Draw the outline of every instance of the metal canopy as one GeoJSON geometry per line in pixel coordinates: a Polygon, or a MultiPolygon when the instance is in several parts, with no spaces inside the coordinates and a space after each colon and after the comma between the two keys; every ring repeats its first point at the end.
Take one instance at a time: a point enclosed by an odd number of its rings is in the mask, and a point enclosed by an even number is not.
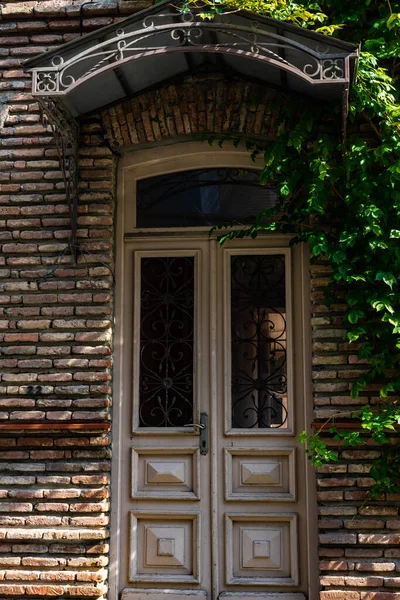
{"type": "Polygon", "coordinates": [[[24,66],[33,73],[32,93],[36,96],[60,97],[73,116],[79,116],[138,93],[144,89],[208,63],[264,83],[325,100],[339,100],[348,89],[358,54],[357,46],[278,21],[243,11],[227,15],[216,16],[212,21],[202,20],[196,12],[182,13],[167,0],[151,8],[140,12],[116,24],[110,25],[27,61],[24,66]]]}
{"type": "Polygon", "coordinates": [[[308,95],[323,101],[340,102],[342,106],[343,124],[346,118],[348,92],[358,55],[358,48],[354,45],[282,22],[243,11],[215,17],[213,21],[202,20],[198,11],[181,13],[178,6],[170,4],[170,0],[166,0],[115,24],[110,25],[26,61],[24,67],[32,73],[32,94],[38,98],[44,115],[52,129],[57,145],[71,219],[71,253],[76,261],[76,244],[78,188],[78,170],[77,165],[79,125],[77,120],[70,117],[78,117],[137,94],[147,88],[158,85],[180,75],[211,67],[215,69],[295,93],[308,95]]]}

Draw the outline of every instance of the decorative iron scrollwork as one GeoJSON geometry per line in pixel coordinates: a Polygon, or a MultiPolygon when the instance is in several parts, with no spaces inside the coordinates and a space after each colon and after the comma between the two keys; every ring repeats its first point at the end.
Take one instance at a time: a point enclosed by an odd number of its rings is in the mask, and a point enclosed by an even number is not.
{"type": "Polygon", "coordinates": [[[345,64],[343,59],[324,59],[319,60],[313,59],[313,62],[306,64],[303,68],[303,72],[308,76],[314,79],[318,78],[322,80],[342,80],[345,76],[345,64]]]}
{"type": "MultiPolygon", "coordinates": [[[[55,141],[67,200],[69,208],[71,223],[71,235],[70,242],[73,256],[75,260],[77,220],[78,184],[78,150],[79,128],[77,121],[70,114],[60,100],[56,98],[44,97],[39,97],[39,104],[41,108],[42,118],[44,125],[50,125],[55,141]]],[[[46,85],[51,85],[51,77],[46,85]]]]}
{"type": "Polygon", "coordinates": [[[232,397],[232,424],[234,428],[259,428],[284,427],[287,422],[287,373],[285,273],[285,264],[283,255],[240,255],[231,257],[231,319],[232,375],[231,387],[232,397]]]}
{"type": "Polygon", "coordinates": [[[263,62],[290,72],[311,83],[320,83],[332,80],[345,83],[350,81],[350,56],[354,58],[356,53],[341,51],[334,47],[323,46],[318,40],[313,48],[299,41],[272,31],[259,22],[246,20],[234,23],[229,15],[221,15],[212,21],[205,21],[201,16],[201,9],[181,14],[178,3],[174,10],[169,8],[165,13],[147,15],[138,28],[131,29],[129,23],[120,27],[110,36],[86,47],[77,54],[65,59],[60,54],[54,55],[49,66],[33,68],[33,93],[38,95],[61,94],[89,78],[93,73],[107,68],[112,69],[121,62],[165,52],[186,52],[190,51],[220,53],[240,56],[263,62]]]}
{"type": "Polygon", "coordinates": [[[143,258],[141,262],[140,337],[139,423],[141,427],[180,427],[193,420],[194,293],[194,257],[153,257],[143,258]]]}
{"type": "Polygon", "coordinates": [[[38,74],[37,83],[37,90],[40,92],[46,92],[50,94],[57,91],[58,87],[58,78],[56,72],[42,72],[38,74]]]}

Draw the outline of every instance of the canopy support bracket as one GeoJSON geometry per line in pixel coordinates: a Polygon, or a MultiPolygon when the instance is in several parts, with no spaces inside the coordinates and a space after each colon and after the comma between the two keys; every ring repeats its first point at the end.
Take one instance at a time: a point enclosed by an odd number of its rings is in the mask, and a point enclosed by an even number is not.
{"type": "Polygon", "coordinates": [[[74,265],[76,264],[77,254],[76,238],[77,234],[78,178],[78,154],[79,132],[79,124],[76,119],[72,116],[64,105],[58,98],[46,97],[38,97],[44,125],[50,125],[55,140],[60,168],[62,173],[65,192],[69,210],[71,229],[71,234],[69,242],[74,265]]]}

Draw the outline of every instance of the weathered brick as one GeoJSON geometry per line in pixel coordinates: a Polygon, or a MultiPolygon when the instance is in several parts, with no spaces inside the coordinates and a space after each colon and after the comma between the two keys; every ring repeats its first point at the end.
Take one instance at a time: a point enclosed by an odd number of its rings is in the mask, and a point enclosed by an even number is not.
{"type": "Polygon", "coordinates": [[[351,487],[356,484],[356,480],[352,478],[345,477],[341,478],[334,478],[328,477],[330,478],[318,479],[317,482],[320,487],[351,487]]]}
{"type": "Polygon", "coordinates": [[[43,320],[25,320],[17,321],[17,328],[22,329],[37,329],[41,330],[44,329],[49,329],[51,324],[51,320],[45,320],[41,319],[43,320]]]}
{"type": "MultiPolygon", "coordinates": [[[[47,567],[66,566],[67,560],[63,558],[51,558],[45,557],[47,558],[37,557],[24,557],[21,559],[21,563],[23,566],[34,567],[47,567]]],[[[0,563],[1,565],[1,560],[0,563]]]]}
{"type": "Polygon", "coordinates": [[[0,583],[0,593],[6,595],[4,596],[13,595],[24,595],[25,593],[25,586],[21,585],[17,585],[7,584],[0,583]]]}
{"type": "Polygon", "coordinates": [[[46,413],[42,411],[13,411],[9,414],[11,419],[20,420],[30,421],[34,420],[41,420],[45,419],[46,415],[46,413]]]}
{"type": "Polygon", "coordinates": [[[358,571],[364,571],[383,572],[394,571],[396,564],[393,562],[387,561],[389,562],[368,562],[364,561],[362,562],[357,562],[354,568],[358,571]]]}
{"type": "Polygon", "coordinates": [[[5,342],[9,342],[13,343],[20,342],[38,342],[40,336],[36,333],[12,333],[10,334],[5,334],[4,339],[5,342]]]}
{"type": "Polygon", "coordinates": [[[69,508],[69,505],[65,503],[38,503],[35,507],[37,511],[42,512],[68,512],[69,508]]]}
{"type": "Polygon", "coordinates": [[[384,526],[384,521],[378,520],[365,520],[358,519],[350,521],[344,521],[345,528],[350,529],[355,529],[359,530],[364,529],[382,529],[384,526]]]}
{"type": "Polygon", "coordinates": [[[321,544],[336,544],[340,545],[355,544],[357,541],[357,534],[340,533],[334,534],[320,534],[319,539],[321,544]]]}
{"type": "Polygon", "coordinates": [[[400,600],[400,591],[399,593],[391,592],[374,592],[369,591],[365,592],[361,592],[361,600],[400,600]]]}
{"type": "Polygon", "coordinates": [[[0,476],[0,485],[8,485],[6,486],[15,485],[19,485],[17,486],[24,485],[22,486],[29,485],[34,485],[35,483],[35,479],[37,479],[33,476],[0,476]]]}
{"type": "Polygon", "coordinates": [[[359,509],[359,514],[366,516],[398,516],[398,509],[394,506],[377,505],[375,506],[361,506],[359,509]]]}
{"type": "Polygon", "coordinates": [[[359,558],[379,558],[383,556],[383,551],[378,549],[373,549],[362,547],[358,548],[346,548],[345,553],[346,557],[359,558]]]}
{"type": "Polygon", "coordinates": [[[68,594],[72,597],[76,597],[80,596],[87,597],[99,597],[105,590],[101,588],[93,586],[74,586],[68,588],[68,594]]]}
{"type": "MultiPolygon", "coordinates": [[[[353,515],[357,514],[357,507],[353,506],[339,505],[340,506],[334,505],[336,506],[324,506],[320,507],[318,511],[320,515],[336,515],[334,516],[343,515],[353,515]]],[[[353,521],[356,522],[358,521],[353,521]]]]}
{"type": "Polygon", "coordinates": [[[385,577],[384,582],[385,587],[400,587],[400,577],[385,577]]]}
{"type": "Polygon", "coordinates": [[[32,512],[33,508],[32,504],[28,503],[8,502],[4,502],[0,503],[0,512],[5,512],[9,513],[16,512],[22,512],[26,513],[28,512],[32,512]]]}
{"type": "Polygon", "coordinates": [[[43,596],[62,596],[65,592],[65,588],[62,586],[38,585],[32,586],[34,585],[26,585],[26,594],[29,595],[42,597],[43,596]]]}
{"type": "Polygon", "coordinates": [[[331,591],[324,591],[320,592],[320,600],[360,600],[360,592],[345,590],[333,590],[331,591]]]}
{"type": "Polygon", "coordinates": [[[350,577],[346,577],[345,580],[346,585],[354,587],[381,587],[383,584],[383,577],[375,577],[371,576],[361,577],[352,576],[350,577]]]}
{"type": "Polygon", "coordinates": [[[37,245],[33,244],[18,244],[14,243],[16,244],[4,244],[2,247],[2,251],[6,254],[12,254],[25,253],[27,254],[36,253],[38,249],[37,245]]]}
{"type": "Polygon", "coordinates": [[[358,534],[358,539],[359,543],[364,544],[392,544],[396,545],[400,543],[400,534],[396,535],[386,534],[358,534]]]}
{"type": "Polygon", "coordinates": [[[317,497],[320,501],[342,501],[344,496],[343,492],[341,491],[334,491],[328,490],[330,491],[322,491],[318,492],[317,497]]]}

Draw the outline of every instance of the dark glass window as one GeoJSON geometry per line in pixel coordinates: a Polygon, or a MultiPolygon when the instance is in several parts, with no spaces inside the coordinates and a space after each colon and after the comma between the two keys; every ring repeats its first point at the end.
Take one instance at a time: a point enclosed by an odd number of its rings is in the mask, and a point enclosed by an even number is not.
{"type": "Polygon", "coordinates": [[[140,335],[139,423],[141,427],[180,427],[193,421],[193,371],[194,341],[194,257],[150,257],[141,259],[140,335]]]}
{"type": "Polygon", "coordinates": [[[284,255],[238,255],[231,257],[231,327],[232,375],[231,385],[232,401],[232,427],[237,428],[256,428],[287,427],[287,375],[285,265],[284,255]]]}
{"type": "Polygon", "coordinates": [[[139,180],[137,186],[137,227],[158,227],[211,226],[236,220],[240,222],[276,204],[276,193],[273,187],[259,185],[259,175],[256,171],[224,168],[217,169],[195,170],[175,173],[139,180]]]}

